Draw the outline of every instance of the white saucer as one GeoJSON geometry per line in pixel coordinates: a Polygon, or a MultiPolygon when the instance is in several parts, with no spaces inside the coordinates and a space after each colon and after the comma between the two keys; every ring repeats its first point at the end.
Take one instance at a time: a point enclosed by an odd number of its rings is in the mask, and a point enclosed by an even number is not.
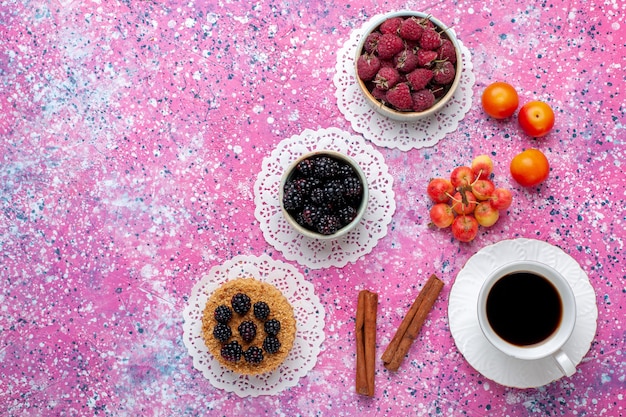
{"type": "Polygon", "coordinates": [[[571,285],[575,295],[577,309],[576,324],[572,335],[563,348],[574,363],[578,364],[589,349],[596,331],[598,313],[595,294],[587,275],[573,258],[557,247],[542,241],[523,238],[502,241],[484,248],[471,257],[457,276],[450,293],[448,312],[450,329],[458,348],[472,367],[486,377],[502,385],[519,388],[529,388],[541,386],[559,379],[563,376],[552,358],[529,361],[508,357],[493,347],[487,340],[479,327],[477,315],[477,297],[482,284],[490,272],[503,265],[516,260],[532,260],[545,263],[560,271],[571,285]]]}

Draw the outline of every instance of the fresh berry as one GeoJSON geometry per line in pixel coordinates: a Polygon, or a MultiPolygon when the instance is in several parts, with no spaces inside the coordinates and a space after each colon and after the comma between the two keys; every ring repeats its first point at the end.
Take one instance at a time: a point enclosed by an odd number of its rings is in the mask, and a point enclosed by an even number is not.
{"type": "Polygon", "coordinates": [[[416,92],[412,93],[413,103],[413,110],[417,112],[424,111],[432,107],[435,101],[435,97],[431,90],[427,89],[423,89],[416,92]]]}
{"type": "Polygon", "coordinates": [[[294,182],[287,182],[284,187],[283,191],[283,203],[286,210],[290,211],[297,210],[302,207],[304,203],[304,199],[303,192],[296,187],[294,182]]]}
{"type": "Polygon", "coordinates": [[[401,38],[395,34],[389,33],[384,33],[380,38],[378,44],[378,58],[382,60],[387,60],[392,58],[398,53],[404,49],[404,44],[401,38]]]}
{"type": "Polygon", "coordinates": [[[380,62],[379,58],[374,55],[370,54],[363,54],[358,58],[357,63],[357,73],[360,79],[364,81],[369,81],[373,79],[380,68],[380,62]]]}
{"type": "Polygon", "coordinates": [[[423,68],[430,67],[434,62],[437,58],[438,55],[436,51],[434,51],[423,49],[417,50],[418,66],[423,68]]]}
{"type": "Polygon", "coordinates": [[[355,218],[357,214],[357,210],[353,207],[349,206],[345,206],[340,209],[338,213],[338,216],[342,224],[345,225],[349,224],[355,218]]]}
{"type": "Polygon", "coordinates": [[[414,70],[418,65],[418,58],[416,54],[411,50],[406,48],[402,51],[393,57],[394,61],[396,67],[399,71],[404,73],[408,73],[414,70]]]}
{"type": "Polygon", "coordinates": [[[241,293],[237,293],[232,297],[231,304],[233,309],[236,313],[240,315],[244,315],[250,310],[251,306],[251,301],[249,297],[245,294],[241,293]]]}
{"type": "Polygon", "coordinates": [[[443,61],[438,63],[433,71],[434,74],[433,79],[434,82],[441,85],[445,85],[450,83],[454,80],[456,72],[454,66],[451,62],[447,61],[443,61]]]}
{"type": "Polygon", "coordinates": [[[434,50],[438,49],[441,45],[442,41],[440,34],[436,30],[432,29],[427,29],[423,31],[423,32],[419,42],[421,48],[428,50],[434,50]]]}
{"type": "Polygon", "coordinates": [[[336,215],[332,214],[326,214],[322,215],[318,221],[317,228],[318,232],[324,235],[329,235],[333,234],[338,231],[342,227],[341,223],[339,219],[336,215]]]}
{"type": "Polygon", "coordinates": [[[382,34],[397,34],[399,29],[401,26],[404,19],[402,17],[396,16],[385,20],[380,26],[379,29],[382,34]]]}
{"type": "Polygon", "coordinates": [[[376,87],[372,89],[371,93],[374,98],[381,101],[384,101],[386,94],[387,90],[381,88],[377,86],[376,87]]]}
{"type": "Polygon", "coordinates": [[[314,168],[314,174],[316,178],[323,179],[327,179],[333,177],[337,175],[340,169],[340,165],[338,161],[330,157],[326,156],[321,156],[313,160],[315,161],[314,168]]]}
{"type": "Polygon", "coordinates": [[[412,101],[410,88],[407,83],[399,83],[394,87],[387,92],[386,97],[387,102],[398,110],[403,111],[408,111],[412,110],[413,105],[412,101]]]}
{"type": "Polygon", "coordinates": [[[271,319],[267,321],[266,321],[264,325],[264,329],[267,334],[271,336],[276,336],[280,330],[281,326],[279,321],[275,319],[271,319]]]}
{"type": "Polygon", "coordinates": [[[379,70],[374,80],[375,85],[382,90],[387,90],[391,88],[397,84],[400,79],[400,75],[398,71],[394,68],[390,67],[384,67],[379,70]]]}
{"type": "Polygon", "coordinates": [[[228,306],[224,305],[220,305],[215,309],[214,313],[214,317],[217,322],[226,324],[227,323],[231,320],[232,316],[232,311],[228,306]]]}
{"type": "Polygon", "coordinates": [[[273,336],[269,336],[264,339],[263,345],[263,349],[268,353],[272,354],[276,353],[280,350],[281,344],[279,340],[275,337],[273,336]]]}
{"type": "Polygon", "coordinates": [[[263,302],[264,301],[260,301],[255,303],[254,302],[253,308],[254,316],[258,319],[262,321],[265,321],[268,317],[270,313],[270,309],[267,303],[263,302]]]}
{"type": "Polygon", "coordinates": [[[309,197],[311,201],[312,202],[317,205],[322,205],[326,200],[326,194],[323,188],[318,187],[318,188],[313,189],[310,194],[309,197]]]}
{"type": "Polygon", "coordinates": [[[423,26],[419,23],[417,19],[413,18],[408,18],[403,20],[399,28],[398,33],[401,38],[406,40],[413,41],[418,41],[421,37],[424,30],[423,26]]]}
{"type": "Polygon", "coordinates": [[[241,345],[236,341],[232,341],[221,347],[221,357],[230,362],[238,362],[242,355],[243,351],[241,345]]]}
{"type": "Polygon", "coordinates": [[[364,43],[364,48],[365,52],[369,54],[373,54],[377,50],[378,42],[382,35],[379,31],[374,31],[368,35],[364,43]]]}
{"type": "Polygon", "coordinates": [[[257,328],[255,323],[251,321],[242,321],[238,327],[238,331],[240,335],[244,342],[249,343],[256,337],[257,328]]]}
{"type": "Polygon", "coordinates": [[[358,178],[354,176],[344,178],[343,183],[344,195],[349,198],[360,197],[363,190],[363,186],[358,178]]]}
{"type": "Polygon", "coordinates": [[[429,69],[425,68],[418,68],[413,71],[407,75],[407,80],[411,87],[413,91],[418,91],[426,87],[433,77],[433,71],[429,69]]]}
{"type": "Polygon", "coordinates": [[[232,332],[229,326],[223,323],[219,323],[214,327],[213,331],[213,335],[216,339],[222,343],[225,343],[232,336],[232,332]]]}
{"type": "Polygon", "coordinates": [[[261,363],[263,360],[263,353],[262,349],[256,346],[250,346],[243,354],[246,362],[253,365],[257,365],[261,363]]]}
{"type": "Polygon", "coordinates": [[[313,175],[314,169],[314,162],[312,159],[308,158],[301,161],[296,165],[296,169],[301,175],[305,177],[309,177],[313,175]]]}
{"type": "Polygon", "coordinates": [[[453,42],[448,39],[443,38],[441,45],[438,50],[438,55],[437,60],[446,60],[454,64],[456,63],[457,59],[456,55],[456,51],[453,42]]]}
{"type": "Polygon", "coordinates": [[[330,202],[338,202],[342,201],[345,193],[343,185],[343,181],[340,179],[335,179],[327,182],[326,183],[323,188],[326,200],[330,202]]]}
{"type": "Polygon", "coordinates": [[[309,204],[304,206],[303,210],[300,212],[302,224],[309,227],[313,227],[317,222],[320,217],[324,212],[322,208],[316,205],[309,204]]]}

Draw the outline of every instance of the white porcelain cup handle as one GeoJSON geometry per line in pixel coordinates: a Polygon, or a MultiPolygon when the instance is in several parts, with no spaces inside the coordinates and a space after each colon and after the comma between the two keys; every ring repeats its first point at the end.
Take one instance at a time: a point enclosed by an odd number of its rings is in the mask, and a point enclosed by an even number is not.
{"type": "Polygon", "coordinates": [[[568,377],[573,375],[576,371],[575,365],[572,361],[567,355],[566,353],[559,349],[553,356],[562,373],[568,377]]]}

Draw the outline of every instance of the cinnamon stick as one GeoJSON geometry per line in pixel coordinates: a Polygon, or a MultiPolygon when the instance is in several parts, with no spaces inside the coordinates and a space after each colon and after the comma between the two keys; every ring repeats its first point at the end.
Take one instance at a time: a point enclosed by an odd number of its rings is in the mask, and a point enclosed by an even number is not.
{"type": "Polygon", "coordinates": [[[429,278],[410,308],[397,330],[389,345],[381,357],[386,368],[392,371],[397,371],[405,356],[421,328],[428,314],[435,302],[444,284],[437,276],[433,274],[429,278]]]}
{"type": "Polygon", "coordinates": [[[356,322],[356,342],[357,346],[356,369],[356,392],[361,395],[374,396],[375,353],[376,333],[376,321],[378,301],[378,295],[368,290],[363,290],[359,292],[357,307],[356,322]]]}

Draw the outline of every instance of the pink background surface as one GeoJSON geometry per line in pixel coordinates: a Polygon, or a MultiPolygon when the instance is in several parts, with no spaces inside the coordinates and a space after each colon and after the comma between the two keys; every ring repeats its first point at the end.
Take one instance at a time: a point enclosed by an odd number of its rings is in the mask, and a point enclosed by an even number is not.
{"type": "Polygon", "coordinates": [[[0,4],[0,327],[0,415],[265,415],[317,415],[576,416],[625,415],[626,363],[624,356],[625,258],[625,79],[626,7],[622,1],[497,1],[490,5],[471,0],[430,3],[386,1],[337,2],[303,1],[219,2],[133,1],[7,1],[0,4]],[[283,256],[264,240],[254,215],[253,184],[263,160],[280,140],[305,130],[332,127],[352,131],[337,107],[332,83],[337,51],[354,31],[373,15],[405,8],[427,10],[451,25],[472,54],[476,81],[472,108],[456,130],[434,147],[406,152],[380,148],[394,177],[397,208],[386,237],[365,257],[340,269],[300,270],[313,283],[326,311],[326,337],[316,367],[294,387],[278,395],[243,399],[216,389],[194,368],[182,340],[182,312],[191,288],[207,270],[238,254],[283,256]],[[448,327],[447,306],[450,288],[467,259],[486,245],[514,237],[531,237],[557,245],[575,258],[586,271],[597,294],[599,331],[575,375],[535,389],[520,390],[501,386],[477,373],[457,350],[448,327]],[[481,152],[493,156],[497,182],[513,191],[514,203],[497,224],[466,245],[451,240],[449,232],[429,229],[425,185],[430,177],[443,175],[481,152]],[[447,284],[401,369],[393,374],[376,364],[376,398],[364,398],[354,394],[354,318],[358,289],[368,288],[379,293],[378,352],[380,357],[413,297],[432,272],[447,284]],[[515,121],[499,122],[484,116],[478,99],[486,84],[504,79],[517,87],[521,100],[544,99],[556,109],[557,127],[548,137],[536,141],[522,134],[515,121]],[[518,187],[508,174],[508,162],[518,151],[533,146],[543,150],[552,164],[549,180],[535,190],[518,187]]]}

